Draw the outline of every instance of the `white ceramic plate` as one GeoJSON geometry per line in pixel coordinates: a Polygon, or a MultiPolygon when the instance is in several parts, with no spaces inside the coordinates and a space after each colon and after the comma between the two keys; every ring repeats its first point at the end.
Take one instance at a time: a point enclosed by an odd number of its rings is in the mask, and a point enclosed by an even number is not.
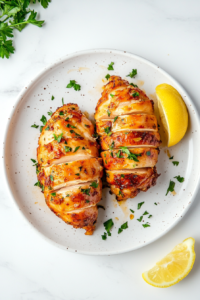
{"type": "Polygon", "coordinates": [[[26,86],[19,95],[8,126],[5,141],[5,174],[11,195],[18,209],[34,228],[47,239],[61,248],[74,252],[97,255],[108,255],[126,252],[142,247],[156,240],[172,228],[185,214],[195,197],[200,177],[200,158],[199,154],[200,144],[200,127],[197,112],[190,98],[186,92],[172,77],[155,65],[142,58],[125,52],[106,50],[92,50],[70,55],[47,68],[26,86]],[[170,154],[174,156],[174,160],[181,162],[175,167],[165,153],[166,149],[161,149],[157,166],[158,172],[162,175],[158,178],[157,185],[145,193],[141,192],[135,199],[128,200],[125,205],[119,206],[107,189],[103,189],[103,200],[99,203],[105,206],[106,210],[99,209],[99,215],[97,225],[93,236],[85,236],[83,230],[73,228],[66,224],[52,213],[46,205],[43,195],[34,184],[37,180],[35,171],[30,158],[36,159],[36,151],[39,134],[39,129],[30,128],[33,123],[41,125],[40,119],[43,114],[48,117],[47,112],[50,110],[55,111],[57,107],[61,106],[61,100],[64,96],[64,102],[77,103],[83,112],[87,111],[92,119],[97,101],[100,97],[101,87],[105,82],[106,73],[119,75],[139,85],[151,99],[155,97],[155,87],[161,83],[168,83],[175,87],[181,94],[187,106],[190,117],[189,128],[183,140],[177,145],[170,149],[170,154]],[[111,236],[105,242],[100,236],[105,232],[103,222],[111,218],[115,221],[111,236]],[[149,221],[151,227],[145,228],[137,220],[146,210],[154,216],[148,220],[148,215],[144,216],[144,222],[149,221]],[[81,86],[81,91],[77,92],[72,89],[66,89],[66,85],[74,78],[81,86]],[[176,181],[175,196],[170,193],[165,197],[170,179],[176,181]],[[134,80],[125,77],[133,68],[138,70],[138,74],[134,80]],[[129,228],[118,234],[118,228],[127,220],[129,228]],[[181,184],[173,177],[179,175],[183,176],[186,180],[181,184]],[[114,62],[114,71],[108,71],[107,67],[110,62],[114,62]],[[135,211],[134,219],[130,220],[130,208],[135,211]],[[141,209],[137,211],[137,203],[145,201],[141,209]],[[53,94],[56,100],[50,99],[53,94]]]}

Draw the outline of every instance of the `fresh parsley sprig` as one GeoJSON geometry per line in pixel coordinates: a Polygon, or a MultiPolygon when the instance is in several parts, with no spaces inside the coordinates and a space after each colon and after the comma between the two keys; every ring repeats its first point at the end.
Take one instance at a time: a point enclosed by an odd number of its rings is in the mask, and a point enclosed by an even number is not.
{"type": "MultiPolygon", "coordinates": [[[[1,0],[0,3],[0,57],[2,58],[6,57],[8,59],[10,55],[14,53],[15,49],[13,46],[13,30],[16,29],[21,32],[28,24],[31,24],[42,28],[44,21],[37,20],[37,12],[29,8],[30,3],[35,4],[37,0],[9,0],[5,1],[1,0]]],[[[38,0],[44,8],[47,8],[51,0],[38,0]]]]}

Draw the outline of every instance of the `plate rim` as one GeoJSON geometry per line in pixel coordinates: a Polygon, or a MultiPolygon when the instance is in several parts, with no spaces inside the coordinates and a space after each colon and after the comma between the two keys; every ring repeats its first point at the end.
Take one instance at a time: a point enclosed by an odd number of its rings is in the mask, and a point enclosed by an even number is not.
{"type": "Polygon", "coordinates": [[[196,115],[198,123],[200,129],[200,118],[196,106],[187,92],[183,86],[173,77],[167,72],[155,64],[148,60],[140,56],[127,51],[112,49],[102,48],[97,49],[92,49],[74,52],[66,55],[58,59],[54,62],[50,64],[39,72],[30,80],[26,84],[15,99],[14,106],[13,110],[9,114],[9,120],[6,125],[3,141],[4,146],[3,153],[3,175],[6,188],[10,198],[11,198],[15,208],[32,230],[33,230],[42,238],[55,246],[60,249],[67,250],[71,252],[81,254],[98,256],[99,255],[113,255],[125,253],[139,249],[144,247],[156,241],[165,235],[181,221],[188,211],[193,203],[196,197],[200,184],[200,174],[193,191],[193,193],[190,199],[191,204],[186,207],[182,214],[182,217],[177,218],[175,222],[171,225],[163,232],[145,244],[139,245],[137,247],[129,248],[125,250],[116,251],[96,251],[91,252],[79,250],[76,250],[72,248],[63,246],[49,238],[39,231],[29,220],[21,210],[19,206],[16,201],[10,186],[6,167],[5,154],[6,149],[7,139],[9,128],[11,124],[12,118],[17,108],[21,101],[23,101],[23,97],[26,93],[37,81],[41,77],[50,70],[60,64],[77,56],[81,56],[89,54],[100,53],[110,53],[118,55],[122,55],[134,58],[154,68],[155,69],[159,68],[160,72],[171,80],[175,82],[179,90],[183,91],[186,96],[189,100],[196,115]]]}

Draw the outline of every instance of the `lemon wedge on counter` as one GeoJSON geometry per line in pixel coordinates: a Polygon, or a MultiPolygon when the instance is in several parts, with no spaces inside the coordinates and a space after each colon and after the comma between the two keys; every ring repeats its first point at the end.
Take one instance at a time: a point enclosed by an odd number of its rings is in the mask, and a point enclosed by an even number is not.
{"type": "Polygon", "coordinates": [[[176,246],[171,252],[160,261],[156,263],[154,267],[148,271],[144,272],[142,275],[143,279],[149,284],[156,287],[165,288],[173,285],[177,283],[188,275],[192,268],[195,260],[195,253],[194,248],[195,240],[191,237],[186,239],[181,243],[176,246]]]}
{"type": "Polygon", "coordinates": [[[163,83],[156,87],[156,93],[158,101],[158,108],[162,124],[163,124],[164,130],[167,136],[167,140],[168,148],[178,143],[184,136],[186,132],[188,125],[188,112],[185,104],[180,94],[175,88],[168,84],[163,83]]]}

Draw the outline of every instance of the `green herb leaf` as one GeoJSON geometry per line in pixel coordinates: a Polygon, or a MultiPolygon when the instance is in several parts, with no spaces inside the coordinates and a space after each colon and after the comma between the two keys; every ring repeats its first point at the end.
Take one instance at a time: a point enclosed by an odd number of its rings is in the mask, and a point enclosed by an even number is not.
{"type": "Polygon", "coordinates": [[[123,229],[123,230],[128,228],[128,222],[125,222],[125,223],[121,225],[121,229],[123,229]]]}
{"type": "Polygon", "coordinates": [[[154,204],[155,205],[157,205],[156,201],[154,204]]]}
{"type": "Polygon", "coordinates": [[[34,163],[36,163],[36,160],[33,159],[29,159],[34,163]]]}
{"type": "Polygon", "coordinates": [[[78,173],[74,174],[77,176],[80,176],[80,174],[78,173]]]}
{"type": "Polygon", "coordinates": [[[81,147],[79,146],[77,146],[74,151],[75,152],[81,147]]]}
{"type": "Polygon", "coordinates": [[[40,131],[41,133],[44,126],[40,126],[40,131]]]}
{"type": "Polygon", "coordinates": [[[115,117],[113,122],[115,122],[118,118],[118,116],[115,117]]]}
{"type": "Polygon", "coordinates": [[[50,175],[50,180],[53,181],[54,181],[54,179],[52,175],[50,175]]]}
{"type": "Polygon", "coordinates": [[[150,225],[146,223],[147,224],[142,224],[142,225],[144,228],[149,227],[150,227],[150,225]]]}
{"type": "Polygon", "coordinates": [[[182,177],[178,175],[178,176],[173,177],[175,178],[180,182],[182,182],[180,183],[184,182],[184,177],[182,177]]]}
{"type": "Polygon", "coordinates": [[[120,191],[122,190],[120,190],[118,195],[123,197],[123,193],[120,191]]]}
{"type": "Polygon", "coordinates": [[[40,127],[39,126],[39,125],[34,124],[32,125],[31,126],[31,127],[36,128],[40,127]]]}
{"type": "Polygon", "coordinates": [[[61,134],[57,136],[54,134],[53,133],[54,139],[55,140],[56,140],[59,144],[62,138],[63,134],[62,132],[61,134]]]}
{"type": "Polygon", "coordinates": [[[172,156],[168,159],[172,160],[174,157],[175,156],[172,156]]]}
{"type": "Polygon", "coordinates": [[[140,222],[141,222],[143,218],[143,216],[142,216],[138,219],[136,219],[140,222]]]}
{"type": "Polygon", "coordinates": [[[127,147],[120,147],[123,153],[125,153],[129,156],[127,158],[131,160],[133,160],[137,162],[138,162],[140,161],[136,158],[139,156],[141,156],[141,154],[131,153],[127,147]]]}
{"type": "Polygon", "coordinates": [[[124,230],[120,228],[119,228],[118,230],[118,234],[119,234],[124,230]]]}
{"type": "Polygon", "coordinates": [[[145,202],[140,202],[142,203],[138,203],[138,205],[137,209],[140,209],[141,207],[145,202]]]}
{"type": "Polygon", "coordinates": [[[50,194],[53,196],[56,196],[56,192],[50,194]]]}
{"type": "Polygon", "coordinates": [[[153,215],[149,215],[148,218],[151,218],[152,216],[153,215]]]}
{"type": "Polygon", "coordinates": [[[112,219],[110,219],[105,222],[103,224],[105,228],[105,229],[110,237],[111,234],[110,231],[112,227],[114,224],[112,219]]]}
{"type": "Polygon", "coordinates": [[[135,84],[131,83],[128,84],[134,86],[132,87],[137,87],[137,88],[139,87],[135,84]]]}
{"type": "Polygon", "coordinates": [[[90,190],[92,189],[89,188],[87,189],[81,189],[81,191],[82,193],[87,195],[90,196],[90,190]]]}
{"type": "Polygon", "coordinates": [[[109,136],[112,134],[111,129],[111,127],[107,127],[105,128],[104,129],[105,133],[109,136]]]}
{"type": "Polygon", "coordinates": [[[64,98],[62,98],[62,105],[64,105],[64,98]]]}
{"type": "Polygon", "coordinates": [[[61,111],[60,110],[59,115],[63,116],[61,115],[64,115],[64,113],[65,112],[61,111]]]}
{"type": "Polygon", "coordinates": [[[146,211],[142,214],[145,215],[150,214],[146,211]]]}
{"type": "Polygon", "coordinates": [[[107,233],[106,235],[105,231],[103,235],[100,236],[102,236],[102,240],[106,240],[107,238],[107,233]]]}
{"type": "Polygon", "coordinates": [[[135,211],[131,209],[129,210],[133,213],[135,213],[135,211]]]}
{"type": "Polygon", "coordinates": [[[113,66],[114,64],[114,62],[112,62],[109,64],[107,69],[110,70],[114,70],[113,66]]]}
{"type": "Polygon", "coordinates": [[[132,70],[127,76],[127,77],[131,77],[132,79],[136,74],[137,76],[137,69],[132,69],[132,70]]]}
{"type": "Polygon", "coordinates": [[[51,111],[47,112],[48,115],[50,116],[54,113],[51,111]]]}
{"type": "Polygon", "coordinates": [[[48,126],[44,129],[47,131],[49,131],[50,127],[48,126]]]}
{"type": "Polygon", "coordinates": [[[52,94],[51,100],[53,101],[55,98],[52,94]]]}
{"type": "Polygon", "coordinates": [[[71,152],[72,150],[72,148],[67,146],[64,146],[64,147],[65,152],[71,152]]]}
{"type": "Polygon", "coordinates": [[[110,118],[111,113],[108,109],[107,112],[107,113],[110,118]]]}
{"type": "Polygon", "coordinates": [[[139,92],[134,92],[132,95],[134,98],[139,96],[139,92]]]}
{"type": "Polygon", "coordinates": [[[114,140],[111,144],[111,146],[109,146],[109,149],[112,150],[114,149],[114,140]]]}
{"type": "Polygon", "coordinates": [[[123,174],[120,175],[122,176],[120,177],[125,178],[125,175],[123,174]]]}
{"type": "Polygon", "coordinates": [[[113,99],[114,95],[114,94],[110,94],[110,95],[113,99]]]}
{"type": "Polygon", "coordinates": [[[172,162],[174,166],[178,166],[179,164],[179,162],[178,161],[174,161],[172,162]]]}
{"type": "Polygon", "coordinates": [[[47,122],[47,120],[45,116],[43,115],[41,119],[40,120],[43,124],[45,126],[47,122]]]}
{"type": "Polygon", "coordinates": [[[92,182],[90,186],[96,188],[98,187],[98,183],[94,181],[95,182],[92,182]]]}
{"type": "Polygon", "coordinates": [[[170,192],[173,192],[174,190],[175,184],[176,183],[170,180],[169,187],[168,187],[166,195],[170,192]]]}
{"type": "Polygon", "coordinates": [[[70,83],[65,87],[68,88],[72,88],[73,87],[75,91],[77,91],[81,90],[81,86],[78,84],[77,84],[75,80],[70,80],[70,83]]]}
{"type": "Polygon", "coordinates": [[[104,77],[108,80],[110,77],[110,75],[108,74],[104,77]]]}

